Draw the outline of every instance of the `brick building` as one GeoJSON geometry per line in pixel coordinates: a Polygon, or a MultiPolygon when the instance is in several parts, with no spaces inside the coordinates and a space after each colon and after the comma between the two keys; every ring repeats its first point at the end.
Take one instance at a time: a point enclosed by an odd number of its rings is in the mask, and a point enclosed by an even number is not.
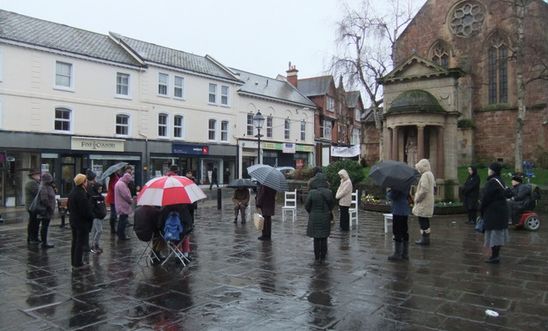
{"type": "MultiPolygon", "coordinates": [[[[456,166],[476,162],[489,162],[497,159],[512,165],[514,161],[515,137],[517,110],[516,64],[513,52],[516,42],[516,21],[511,7],[505,1],[481,0],[449,1],[428,0],[396,42],[395,69],[382,80],[384,85],[384,150],[379,152],[386,158],[405,160],[428,157],[434,160],[434,167],[437,178],[454,179],[456,166]],[[409,149],[414,143],[420,145],[409,149]]],[[[548,35],[543,25],[548,21],[548,4],[539,0],[534,0],[529,7],[525,25],[525,80],[530,81],[526,87],[525,103],[527,110],[524,128],[523,159],[535,160],[542,151],[547,152],[548,132],[548,80],[532,80],[543,69],[539,65],[542,61],[546,70],[548,35]]],[[[368,122],[365,142],[374,140],[373,122],[368,122]]]]}

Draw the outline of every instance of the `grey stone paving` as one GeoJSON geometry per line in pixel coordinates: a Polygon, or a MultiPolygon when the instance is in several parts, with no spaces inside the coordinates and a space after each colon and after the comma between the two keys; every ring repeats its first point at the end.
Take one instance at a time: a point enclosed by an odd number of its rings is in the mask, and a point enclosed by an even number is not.
{"type": "MultiPolygon", "coordinates": [[[[200,208],[192,240],[193,260],[186,269],[174,263],[161,267],[135,263],[145,245],[134,237],[129,242],[117,242],[108,232],[103,235],[104,254],[92,257],[90,271],[72,273],[70,267],[70,230],[58,228],[59,220],[54,220],[50,236],[56,247],[46,251],[39,248],[26,248],[24,222],[0,226],[0,326],[2,330],[56,330],[60,329],[119,330],[322,330],[548,330],[548,225],[544,224],[539,232],[511,231],[511,244],[502,249],[502,264],[486,265],[481,235],[475,234],[462,216],[436,216],[432,221],[432,246],[425,248],[411,246],[409,263],[392,263],[385,259],[391,252],[391,235],[384,235],[381,214],[361,211],[359,228],[353,227],[351,233],[341,233],[335,225],[329,241],[327,265],[313,266],[312,240],[305,236],[307,214],[302,208],[298,212],[298,220],[282,222],[279,213],[273,219],[273,242],[257,241],[258,234],[251,223],[234,225],[229,200],[225,199],[222,213],[209,201],[200,208]],[[493,309],[501,315],[497,318],[485,316],[485,309],[493,309]]],[[[410,237],[417,238],[416,219],[410,221],[410,237]]]]}

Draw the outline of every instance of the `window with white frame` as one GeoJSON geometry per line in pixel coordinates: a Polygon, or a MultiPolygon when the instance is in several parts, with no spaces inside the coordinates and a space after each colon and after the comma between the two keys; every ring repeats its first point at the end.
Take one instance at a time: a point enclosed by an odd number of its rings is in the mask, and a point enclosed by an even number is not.
{"type": "Polygon", "coordinates": [[[174,121],[173,126],[173,130],[174,128],[173,134],[174,138],[183,138],[183,129],[184,119],[182,115],[175,115],[173,121],[174,121]]]}
{"type": "Polygon", "coordinates": [[[331,120],[325,119],[324,118],[323,125],[323,137],[326,138],[331,139],[332,124],[331,120]]]}
{"type": "Polygon", "coordinates": [[[253,136],[254,132],[254,124],[253,120],[254,114],[252,113],[248,113],[247,116],[247,136],[253,136]]]}
{"type": "Polygon", "coordinates": [[[208,139],[211,140],[215,140],[216,138],[216,120],[214,119],[209,119],[208,124],[208,139]]]}
{"type": "Polygon", "coordinates": [[[210,83],[209,86],[209,93],[208,102],[211,103],[216,103],[217,97],[217,85],[212,83],[210,83]]]}
{"type": "Polygon", "coordinates": [[[175,76],[174,79],[174,92],[173,96],[176,98],[183,98],[184,79],[184,78],[179,76],[175,76]]]}
{"type": "Polygon", "coordinates": [[[55,108],[55,114],[54,129],[57,131],[61,131],[70,132],[71,130],[71,111],[70,109],[62,108],[55,108]]]}
{"type": "Polygon", "coordinates": [[[158,94],[160,95],[167,96],[168,94],[168,90],[169,76],[168,74],[160,73],[159,72],[158,81],[158,94]]]}
{"type": "Polygon", "coordinates": [[[158,116],[158,136],[161,137],[167,137],[168,127],[168,115],[163,113],[160,113],[158,116]]]}
{"type": "Polygon", "coordinates": [[[229,87],[224,85],[222,85],[221,88],[221,104],[224,105],[228,105],[228,103],[229,95],[228,97],[229,91],[229,87]]]}
{"type": "Polygon", "coordinates": [[[266,135],[268,138],[272,138],[273,136],[273,118],[272,116],[268,116],[266,120],[266,135]]]}
{"type": "Polygon", "coordinates": [[[306,122],[304,119],[301,121],[300,136],[301,141],[307,140],[306,139],[306,122]]]}
{"type": "Polygon", "coordinates": [[[124,114],[120,114],[116,115],[116,135],[122,135],[126,136],[129,135],[129,116],[124,114]]]}
{"type": "Polygon", "coordinates": [[[57,61],[56,64],[56,72],[55,83],[56,87],[67,88],[73,88],[73,64],[69,63],[57,61]]]}
{"type": "Polygon", "coordinates": [[[116,94],[118,95],[125,96],[129,96],[129,83],[130,75],[125,73],[117,73],[116,80],[116,94]]]}
{"type": "Polygon", "coordinates": [[[354,145],[360,144],[360,142],[361,130],[359,129],[354,128],[352,131],[352,139],[351,144],[354,145]]]}
{"type": "Polygon", "coordinates": [[[221,121],[221,131],[220,129],[221,135],[221,141],[228,141],[228,134],[229,122],[227,121],[221,121]]]}
{"type": "Polygon", "coordinates": [[[333,97],[327,96],[327,110],[331,112],[334,112],[335,110],[335,99],[333,97]]]}
{"type": "Polygon", "coordinates": [[[285,119],[284,122],[284,138],[286,139],[290,139],[290,121],[289,119],[285,119]]]}

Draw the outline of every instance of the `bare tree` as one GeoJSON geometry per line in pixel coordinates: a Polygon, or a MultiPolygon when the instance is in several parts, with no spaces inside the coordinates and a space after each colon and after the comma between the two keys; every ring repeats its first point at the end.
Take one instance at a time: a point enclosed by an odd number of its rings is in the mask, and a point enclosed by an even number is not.
{"type": "MultiPolygon", "coordinates": [[[[377,12],[369,0],[363,0],[359,9],[353,9],[345,4],[343,17],[337,24],[337,45],[340,53],[334,56],[332,60],[332,71],[342,74],[347,78],[349,86],[356,86],[366,91],[367,101],[372,109],[375,121],[375,126],[381,133],[379,138],[380,158],[382,159],[383,144],[382,131],[382,115],[381,111],[382,99],[382,87],[378,80],[388,73],[394,66],[396,40],[403,29],[412,19],[415,12],[413,4],[418,1],[406,0],[390,0],[385,3],[389,5],[388,14],[382,15],[377,12]]],[[[362,123],[362,134],[365,134],[365,125],[362,123]]]]}

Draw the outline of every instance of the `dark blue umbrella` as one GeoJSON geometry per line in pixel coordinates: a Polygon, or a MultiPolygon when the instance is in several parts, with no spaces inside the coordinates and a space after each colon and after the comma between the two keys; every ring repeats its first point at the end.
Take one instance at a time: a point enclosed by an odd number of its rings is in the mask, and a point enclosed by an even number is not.
{"type": "Polygon", "coordinates": [[[411,186],[417,182],[420,176],[420,174],[415,168],[411,167],[405,163],[398,161],[386,160],[378,163],[373,166],[370,171],[369,176],[375,184],[384,188],[389,187],[404,192],[408,192],[411,186]]]}

